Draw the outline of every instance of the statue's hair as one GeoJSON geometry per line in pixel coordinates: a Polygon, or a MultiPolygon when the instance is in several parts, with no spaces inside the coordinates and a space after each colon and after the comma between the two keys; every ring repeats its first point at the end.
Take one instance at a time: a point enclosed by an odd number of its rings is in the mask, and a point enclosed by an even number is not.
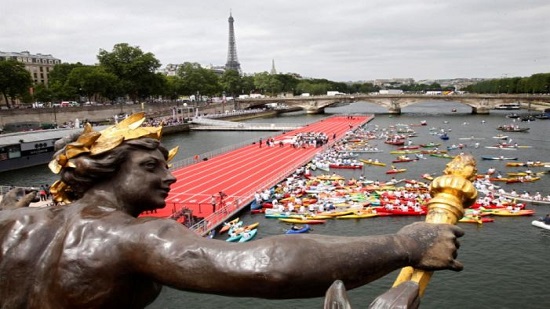
{"type": "MultiPolygon", "coordinates": [[[[166,160],[168,157],[168,150],[161,144],[159,140],[151,138],[140,138],[131,140],[125,141],[120,145],[109,151],[95,156],[91,156],[87,153],[82,154],[72,159],[77,167],[73,168],[69,167],[61,169],[60,175],[63,182],[70,186],[71,190],[71,200],[79,199],[89,188],[98,183],[111,178],[119,169],[121,165],[126,159],[131,151],[138,149],[151,150],[159,149],[166,160]]],[[[58,146],[65,147],[60,144],[58,146]]]]}

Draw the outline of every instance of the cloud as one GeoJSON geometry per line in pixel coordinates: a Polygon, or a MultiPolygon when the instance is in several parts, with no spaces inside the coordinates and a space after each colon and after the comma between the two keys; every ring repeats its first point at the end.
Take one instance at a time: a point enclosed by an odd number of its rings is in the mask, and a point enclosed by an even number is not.
{"type": "Polygon", "coordinates": [[[439,1],[428,0],[406,1],[292,1],[283,0],[267,1],[238,0],[220,1],[209,0],[197,1],[106,1],[63,0],[39,1],[20,0],[4,3],[0,15],[0,24],[3,34],[0,38],[0,50],[50,54],[64,62],[94,64],[100,48],[110,51],[116,43],[127,43],[152,53],[165,65],[170,63],[197,62],[203,65],[222,65],[226,62],[228,46],[228,19],[230,10],[234,18],[238,58],[244,71],[248,73],[270,71],[273,58],[278,72],[293,72],[306,76],[341,81],[396,77],[431,78],[525,76],[541,72],[550,72],[550,2],[539,0],[521,2],[506,0],[475,1],[471,0],[439,1]]]}

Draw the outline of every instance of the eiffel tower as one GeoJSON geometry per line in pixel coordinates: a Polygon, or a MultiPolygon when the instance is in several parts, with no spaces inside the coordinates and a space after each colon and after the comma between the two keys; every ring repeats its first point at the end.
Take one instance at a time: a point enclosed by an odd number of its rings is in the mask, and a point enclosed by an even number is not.
{"type": "Polygon", "coordinates": [[[229,24],[229,40],[228,51],[227,62],[225,66],[226,71],[227,70],[235,70],[241,73],[241,69],[240,64],[237,57],[236,42],[235,37],[234,28],[233,24],[234,20],[231,13],[230,12],[230,16],[228,20],[229,24]]]}

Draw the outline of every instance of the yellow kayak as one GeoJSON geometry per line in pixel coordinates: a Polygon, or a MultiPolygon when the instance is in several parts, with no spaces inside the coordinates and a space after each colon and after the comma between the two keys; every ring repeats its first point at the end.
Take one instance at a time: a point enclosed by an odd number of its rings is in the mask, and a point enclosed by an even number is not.
{"type": "Polygon", "coordinates": [[[509,171],[508,176],[513,177],[524,177],[528,175],[535,176],[541,176],[545,174],[547,172],[538,172],[534,173],[522,172],[510,172],[509,171]]]}
{"type": "Polygon", "coordinates": [[[534,210],[529,210],[525,209],[517,211],[511,211],[503,209],[500,209],[496,210],[492,210],[491,213],[492,215],[499,216],[530,216],[534,214],[535,213],[534,210]]]}
{"type": "Polygon", "coordinates": [[[390,154],[414,154],[421,153],[421,150],[393,150],[395,151],[390,151],[390,154]]]}
{"type": "Polygon", "coordinates": [[[304,218],[308,220],[310,219],[314,220],[321,219],[329,219],[333,218],[333,216],[327,215],[322,215],[318,214],[314,215],[303,215],[298,214],[294,215],[290,215],[289,218],[293,219],[302,219],[304,218]]]}
{"type": "Polygon", "coordinates": [[[307,219],[289,218],[279,218],[279,222],[280,221],[288,223],[307,224],[323,224],[327,221],[326,220],[318,219],[307,219]]]}
{"type": "Polygon", "coordinates": [[[363,159],[359,159],[359,161],[364,162],[362,163],[372,165],[379,166],[386,166],[386,163],[381,162],[371,161],[363,159]]]}
{"type": "Polygon", "coordinates": [[[238,217],[230,221],[224,223],[224,225],[220,230],[219,232],[220,234],[225,232],[229,230],[233,225],[237,224],[238,221],[239,223],[239,219],[238,217]]]}
{"type": "Polygon", "coordinates": [[[323,212],[316,214],[319,216],[327,216],[332,218],[333,217],[337,217],[347,215],[354,213],[353,210],[348,210],[346,211],[341,211],[327,212],[323,212]]]}
{"type": "Polygon", "coordinates": [[[259,222],[256,222],[246,226],[242,226],[235,229],[233,231],[234,234],[238,234],[242,233],[246,231],[250,231],[257,227],[259,224],[259,222]]]}
{"type": "Polygon", "coordinates": [[[336,217],[336,219],[357,219],[370,218],[378,216],[378,214],[374,213],[361,213],[359,214],[352,214],[336,217]]]}

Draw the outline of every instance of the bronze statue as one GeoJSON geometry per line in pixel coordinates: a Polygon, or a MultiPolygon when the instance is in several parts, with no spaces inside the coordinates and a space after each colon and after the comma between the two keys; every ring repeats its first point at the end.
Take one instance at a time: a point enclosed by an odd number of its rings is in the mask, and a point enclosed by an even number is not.
{"type": "MultiPolygon", "coordinates": [[[[404,227],[396,234],[375,236],[345,237],[314,235],[294,235],[292,243],[285,235],[268,237],[251,242],[235,244],[201,237],[174,220],[137,217],[141,212],[164,207],[170,187],[176,180],[168,169],[168,162],[176,152],[166,150],[160,143],[160,129],[139,127],[144,114],[137,114],[104,131],[96,132],[88,126],[76,141],[65,140],[66,145],[55,155],[50,168],[62,176],[51,188],[54,199],[63,205],[53,207],[8,209],[0,211],[0,308],[142,308],[154,301],[163,285],[183,290],[224,295],[273,299],[318,297],[323,295],[335,280],[341,280],[347,289],[359,287],[402,267],[409,266],[426,270],[462,270],[462,264],[455,259],[459,245],[457,238],[463,235],[460,228],[447,224],[415,223],[404,227]]],[[[400,290],[393,288],[389,297],[400,290]]]]}
{"type": "Polygon", "coordinates": [[[38,200],[37,190],[26,190],[20,187],[12,189],[5,194],[0,202],[0,210],[15,209],[15,208],[26,207],[30,205],[30,203],[39,201],[38,200]]]}

